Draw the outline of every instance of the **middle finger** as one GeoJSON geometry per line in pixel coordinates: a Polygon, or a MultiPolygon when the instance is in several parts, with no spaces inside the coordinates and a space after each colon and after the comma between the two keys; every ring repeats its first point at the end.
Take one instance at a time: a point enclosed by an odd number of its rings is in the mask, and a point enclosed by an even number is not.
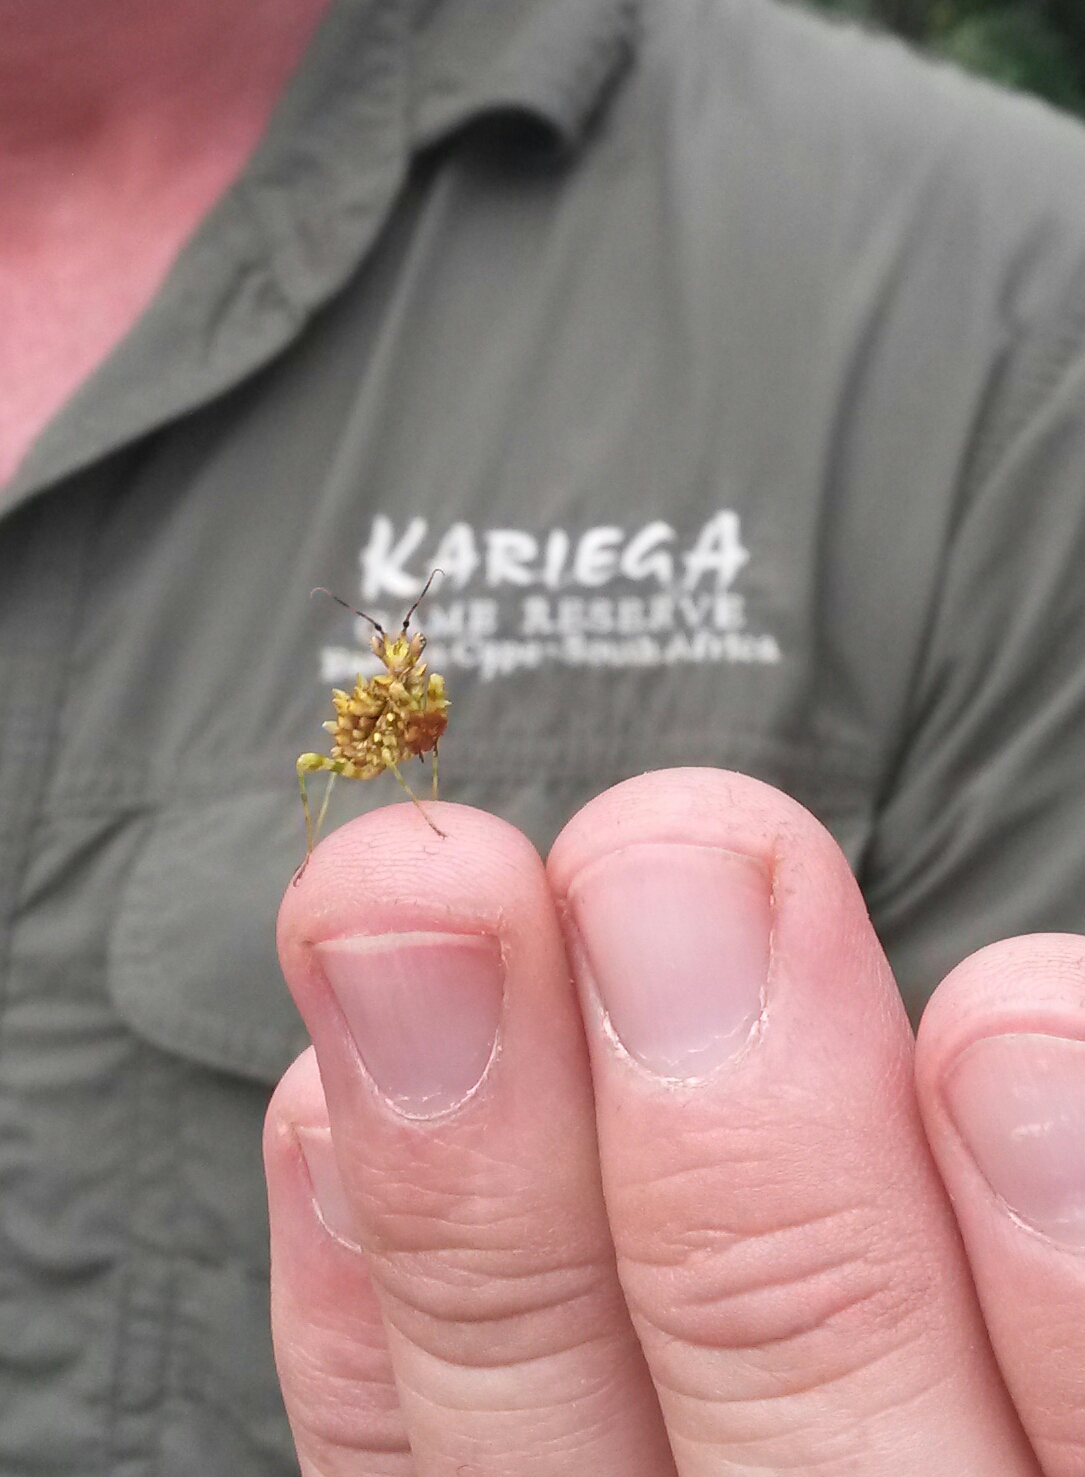
{"type": "Polygon", "coordinates": [[[555,892],[564,902],[592,1054],[603,1181],[622,1285],[651,1368],[681,1477],[771,1471],[900,1477],[936,1469],[962,1477],[1035,1477],[1038,1471],[992,1357],[953,1217],[927,1148],[913,1091],[912,1040],[902,1005],[846,861],[826,832],[792,800],[753,779],[706,769],[644,775],[596,798],[565,828],[548,865],[555,892]]]}

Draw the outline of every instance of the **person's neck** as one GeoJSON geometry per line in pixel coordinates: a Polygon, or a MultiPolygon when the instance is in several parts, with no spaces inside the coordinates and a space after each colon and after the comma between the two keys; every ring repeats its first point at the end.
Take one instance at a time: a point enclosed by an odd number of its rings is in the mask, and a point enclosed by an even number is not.
{"type": "Polygon", "coordinates": [[[0,177],[21,192],[35,179],[41,187],[66,172],[110,166],[122,158],[127,169],[174,170],[212,151],[235,152],[242,138],[255,143],[281,88],[329,0],[131,0],[0,0],[0,177]]]}
{"type": "Polygon", "coordinates": [[[329,0],[0,0],[0,491],[41,429],[126,333],[158,289],[185,242],[244,167],[329,0]]]}

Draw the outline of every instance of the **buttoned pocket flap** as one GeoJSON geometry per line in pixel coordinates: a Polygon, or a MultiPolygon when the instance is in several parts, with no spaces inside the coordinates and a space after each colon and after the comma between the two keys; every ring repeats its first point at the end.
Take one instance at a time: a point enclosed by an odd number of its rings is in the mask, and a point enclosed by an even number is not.
{"type": "Polygon", "coordinates": [[[117,1009],[139,1035],[162,1049],[213,1068],[263,1082],[274,1082],[307,1043],[306,1032],[285,985],[275,952],[275,921],[282,894],[299,862],[300,814],[296,794],[262,792],[223,799],[171,805],[156,814],[126,888],[111,941],[110,990],[117,1009]]]}

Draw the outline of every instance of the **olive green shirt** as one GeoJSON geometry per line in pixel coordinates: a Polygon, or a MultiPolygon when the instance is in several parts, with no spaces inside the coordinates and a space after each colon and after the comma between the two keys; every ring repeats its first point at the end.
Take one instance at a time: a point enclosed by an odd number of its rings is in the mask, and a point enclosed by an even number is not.
{"type": "MultiPolygon", "coordinates": [[[[265,1477],[294,1470],[267,1337],[267,1232],[257,1140],[269,1087],[305,1042],[273,955],[275,906],[305,848],[293,760],[322,743],[330,690],[367,669],[365,624],[308,591],[320,584],[396,624],[435,564],[445,572],[419,614],[454,705],[441,755],[443,795],[500,812],[545,848],[578,805],[627,774],[670,765],[727,765],[793,793],[831,828],[855,869],[913,1015],[949,967],[979,945],[1011,933],[1085,925],[1085,129],[1047,109],[921,62],[901,47],[759,0],[427,0],[337,0],[243,175],[189,242],[144,318],[44,433],[4,495],[0,565],[0,1473],[57,1477],[265,1477]]],[[[388,778],[339,788],[333,820],[403,797],[388,778]]]]}

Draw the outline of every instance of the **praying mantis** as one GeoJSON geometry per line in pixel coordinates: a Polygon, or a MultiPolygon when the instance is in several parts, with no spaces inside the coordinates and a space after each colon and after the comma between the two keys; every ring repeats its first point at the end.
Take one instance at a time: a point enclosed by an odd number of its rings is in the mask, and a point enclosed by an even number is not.
{"type": "Polygon", "coordinates": [[[406,615],[398,634],[391,635],[372,617],[320,586],[312,594],[326,594],[374,627],[370,647],[385,669],[366,679],[359,675],[352,691],[332,690],[335,717],[322,725],[332,736],[332,754],[304,753],[295,761],[306,824],[307,855],[294,879],[296,885],[309,861],[326,814],[335,778],[372,779],[389,769],[436,833],[443,836],[401,773],[400,765],[406,759],[432,752],[433,798],[438,798],[438,744],[447,726],[449,704],[442,675],[428,672],[422,657],[427,641],[421,631],[408,635],[409,624],[439,571],[435,569],[406,615]],[[328,784],[314,824],[305,777],[316,772],[328,772],[328,784]]]}

